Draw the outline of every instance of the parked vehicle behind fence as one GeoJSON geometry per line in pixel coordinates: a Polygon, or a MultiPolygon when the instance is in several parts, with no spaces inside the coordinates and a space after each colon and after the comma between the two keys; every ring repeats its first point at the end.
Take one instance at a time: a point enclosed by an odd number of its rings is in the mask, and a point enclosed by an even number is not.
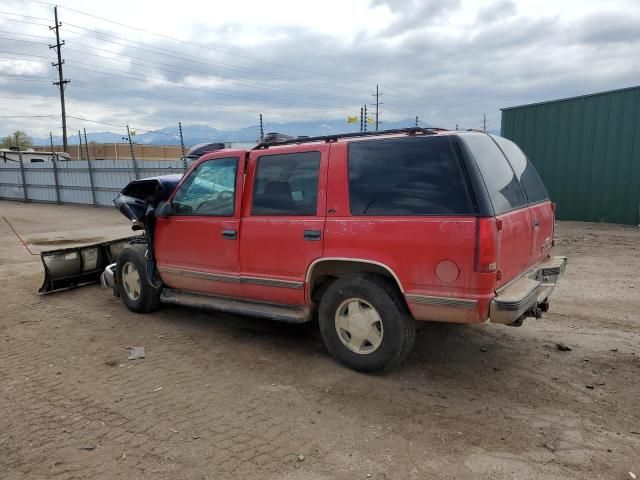
{"type": "Polygon", "coordinates": [[[539,317],[549,308],[549,297],[566,265],[566,257],[550,257],[554,231],[554,206],[531,162],[515,144],[506,139],[484,133],[412,128],[401,130],[298,139],[260,144],[253,150],[222,150],[206,155],[194,163],[171,194],[156,195],[162,181],[150,181],[136,194],[135,182],[115,204],[146,233],[146,238],[124,247],[102,276],[132,312],[151,313],[165,303],[213,309],[296,323],[308,322],[317,314],[321,334],[330,353],[341,363],[361,372],[386,371],[401,363],[413,348],[417,320],[471,323],[491,322],[519,326],[526,317],[539,317]]]}
{"type": "Polygon", "coordinates": [[[30,149],[20,151],[13,149],[0,149],[0,162],[6,163],[11,162],[19,163],[21,155],[23,163],[39,163],[47,161],[51,161],[54,159],[57,161],[68,161],[71,159],[68,153],[61,152],[41,151],[37,151],[30,149]]]}

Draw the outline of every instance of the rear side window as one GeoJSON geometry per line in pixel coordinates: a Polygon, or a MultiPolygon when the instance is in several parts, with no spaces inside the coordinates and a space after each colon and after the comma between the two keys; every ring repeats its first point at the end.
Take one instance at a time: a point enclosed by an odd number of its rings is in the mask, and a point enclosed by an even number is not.
{"type": "Polygon", "coordinates": [[[502,137],[492,136],[507,157],[523,189],[529,203],[535,203],[547,200],[549,198],[548,193],[541,179],[532,163],[527,158],[520,148],[513,142],[502,137]]]}
{"type": "Polygon", "coordinates": [[[473,208],[460,159],[449,138],[436,136],[424,138],[407,138],[354,142],[349,144],[348,157],[350,210],[352,215],[392,216],[447,215],[473,215],[473,208]]]}
{"type": "Polygon", "coordinates": [[[489,135],[480,133],[466,133],[460,135],[471,151],[485,183],[496,215],[525,206],[527,203],[521,187],[508,161],[493,141],[489,135]]]}
{"type": "Polygon", "coordinates": [[[318,184],[318,175],[321,156],[320,152],[303,152],[289,154],[267,155],[258,158],[253,196],[252,215],[260,215],[316,216],[317,212],[318,184]]]}

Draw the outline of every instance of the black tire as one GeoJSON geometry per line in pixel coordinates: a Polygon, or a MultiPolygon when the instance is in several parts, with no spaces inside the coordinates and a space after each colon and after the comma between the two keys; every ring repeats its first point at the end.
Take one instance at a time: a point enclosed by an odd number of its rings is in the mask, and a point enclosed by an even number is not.
{"type": "Polygon", "coordinates": [[[116,278],[119,295],[125,305],[132,311],[138,313],[149,313],[157,310],[160,306],[160,289],[155,288],[148,283],[146,274],[147,264],[147,260],[145,256],[147,248],[147,244],[129,244],[121,250],[117,258],[116,278]],[[133,294],[129,291],[127,286],[123,283],[123,274],[125,268],[129,269],[133,268],[137,271],[139,278],[138,289],[133,294]],[[137,291],[138,295],[134,295],[137,291]]]}
{"type": "Polygon", "coordinates": [[[412,350],[415,341],[416,331],[415,322],[398,291],[391,282],[381,276],[370,274],[361,274],[342,277],[332,283],[323,296],[319,307],[319,321],[320,331],[327,349],[336,360],[356,371],[371,373],[378,373],[388,371],[402,363],[412,350]],[[379,320],[377,329],[381,338],[377,347],[365,340],[361,349],[374,349],[368,353],[357,353],[344,342],[350,342],[352,337],[343,329],[339,335],[336,323],[336,315],[339,309],[342,313],[349,310],[349,304],[354,299],[361,299],[358,309],[369,310],[373,309],[379,320]]]}

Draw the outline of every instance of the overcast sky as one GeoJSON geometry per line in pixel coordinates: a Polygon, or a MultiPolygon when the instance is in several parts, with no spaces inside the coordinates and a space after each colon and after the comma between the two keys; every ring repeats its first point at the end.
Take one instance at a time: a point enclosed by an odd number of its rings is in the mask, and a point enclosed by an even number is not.
{"type": "MultiPolygon", "coordinates": [[[[79,119],[152,129],[176,124],[178,120],[226,129],[255,125],[260,112],[267,121],[295,121],[344,118],[359,114],[360,105],[372,102],[376,84],[380,84],[382,121],[419,116],[422,122],[443,127],[480,128],[486,112],[490,128],[499,128],[501,107],[607,90],[640,84],[640,2],[636,0],[540,0],[532,1],[398,0],[246,1],[220,2],[192,0],[173,2],[109,0],[104,2],[66,0],[59,5],[66,78],[71,81],[66,91],[70,130],[86,127],[88,132],[119,129],[79,119]]],[[[60,104],[55,86],[54,51],[47,46],[53,43],[53,7],[44,2],[0,0],[0,135],[20,128],[35,136],[60,133],[60,104]],[[39,118],[17,118],[28,114],[39,118]]]]}

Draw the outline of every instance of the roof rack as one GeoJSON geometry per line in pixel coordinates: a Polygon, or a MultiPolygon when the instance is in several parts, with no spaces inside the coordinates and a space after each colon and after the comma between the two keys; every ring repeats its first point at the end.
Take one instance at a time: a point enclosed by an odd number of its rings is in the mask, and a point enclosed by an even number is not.
{"type": "Polygon", "coordinates": [[[338,134],[310,137],[301,137],[288,140],[269,142],[262,142],[253,148],[253,150],[264,149],[274,146],[297,144],[322,141],[329,142],[334,142],[340,139],[347,138],[355,138],[373,136],[399,134],[404,133],[408,135],[422,134],[433,135],[438,131],[446,130],[441,128],[430,128],[413,127],[409,128],[384,130],[338,134]]]}

